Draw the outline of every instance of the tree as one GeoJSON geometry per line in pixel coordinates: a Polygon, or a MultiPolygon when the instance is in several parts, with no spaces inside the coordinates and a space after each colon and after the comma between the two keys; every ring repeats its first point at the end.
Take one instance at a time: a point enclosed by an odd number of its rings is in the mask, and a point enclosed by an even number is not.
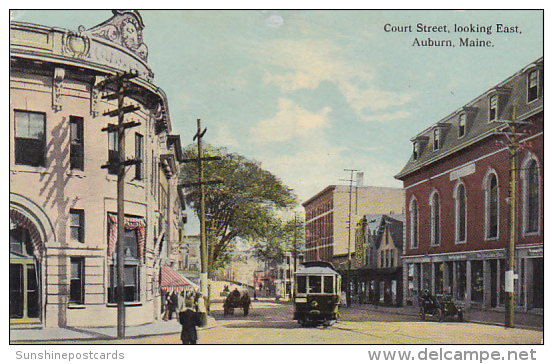
{"type": "MultiPolygon", "coordinates": [[[[292,208],[297,205],[297,198],[291,189],[284,185],[281,180],[271,173],[261,168],[260,164],[236,153],[230,153],[224,148],[217,148],[207,145],[203,150],[204,157],[219,156],[221,160],[204,162],[204,180],[211,180],[221,179],[224,183],[205,186],[206,235],[208,243],[209,271],[224,266],[230,257],[229,253],[232,249],[234,238],[239,237],[254,241],[261,241],[267,237],[275,221],[275,217],[278,211],[292,208]]],[[[187,204],[199,215],[200,188],[195,185],[184,189],[187,204]]],[[[182,163],[181,168],[181,183],[197,181],[198,177],[197,165],[193,163],[182,163]]],[[[184,152],[185,158],[193,159],[198,157],[197,146],[191,144],[184,152]]]]}

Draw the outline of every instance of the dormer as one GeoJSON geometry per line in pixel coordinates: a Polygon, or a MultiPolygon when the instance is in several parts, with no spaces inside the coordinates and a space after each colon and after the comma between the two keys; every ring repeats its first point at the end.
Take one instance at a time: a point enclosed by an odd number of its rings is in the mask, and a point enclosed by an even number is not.
{"type": "Polygon", "coordinates": [[[472,125],[476,114],[477,114],[478,108],[465,106],[459,110],[457,114],[458,122],[458,131],[457,135],[459,139],[463,138],[468,132],[472,125]]]}
{"type": "Polygon", "coordinates": [[[436,151],[442,148],[443,142],[448,129],[449,129],[450,125],[449,123],[442,122],[438,122],[434,127],[432,131],[432,143],[433,151],[436,151]]]}
{"type": "Polygon", "coordinates": [[[537,100],[542,96],[543,90],[543,60],[529,65],[521,71],[524,76],[526,81],[525,83],[526,93],[526,102],[531,103],[537,100]]]}
{"type": "Polygon", "coordinates": [[[504,111],[506,105],[510,94],[512,90],[511,88],[503,87],[498,86],[492,89],[487,93],[488,105],[488,123],[499,121],[501,113],[504,111]]]}
{"type": "Polygon", "coordinates": [[[414,138],[410,139],[413,144],[413,161],[415,161],[419,159],[429,139],[429,137],[420,135],[414,138]]]}

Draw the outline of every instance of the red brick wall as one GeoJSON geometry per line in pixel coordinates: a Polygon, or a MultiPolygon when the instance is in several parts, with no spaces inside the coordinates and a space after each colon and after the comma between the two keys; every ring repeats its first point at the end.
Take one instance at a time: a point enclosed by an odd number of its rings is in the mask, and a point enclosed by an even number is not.
{"type": "MultiPolygon", "coordinates": [[[[507,145],[505,136],[493,136],[414,173],[404,180],[404,186],[406,190],[406,236],[405,255],[414,255],[494,249],[505,247],[509,238],[509,205],[507,201],[509,193],[509,153],[507,149],[494,153],[507,145]],[[450,171],[472,161],[475,165],[475,173],[459,178],[465,184],[467,201],[467,237],[465,243],[455,244],[455,201],[453,195],[457,180],[450,181],[450,171]],[[484,179],[489,168],[494,169],[498,177],[499,197],[499,234],[497,240],[484,240],[484,220],[485,196],[484,179]],[[431,230],[429,197],[433,189],[437,190],[440,196],[441,218],[441,242],[439,247],[430,246],[431,230]],[[410,217],[409,206],[412,196],[416,197],[419,209],[419,245],[417,249],[410,249],[410,217]]],[[[530,140],[531,145],[520,150],[517,161],[518,165],[517,178],[517,244],[521,245],[543,243],[543,160],[543,133],[530,140]],[[528,149],[538,157],[541,177],[541,214],[540,235],[523,238],[521,232],[522,226],[520,165],[528,149]]],[[[535,120],[534,128],[526,128],[530,135],[535,135],[543,131],[543,114],[541,113],[535,120]]]]}

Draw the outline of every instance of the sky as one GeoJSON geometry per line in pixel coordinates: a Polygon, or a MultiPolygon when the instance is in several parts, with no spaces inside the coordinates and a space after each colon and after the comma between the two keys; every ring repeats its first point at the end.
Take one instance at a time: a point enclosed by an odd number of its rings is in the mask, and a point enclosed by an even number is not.
{"type": "MultiPolygon", "coordinates": [[[[149,51],[148,62],[155,75],[153,82],[167,93],[174,134],[180,134],[183,146],[190,144],[196,131],[196,118],[208,129],[204,141],[255,160],[295,191],[301,203],[331,184],[346,184],[351,175],[344,169],[356,169],[364,172],[364,185],[402,187],[402,183],[394,178],[409,159],[412,149],[411,138],[543,55],[543,12],[526,10],[482,10],[464,11],[442,10],[192,10],[140,10],[145,26],[143,37],[149,51]],[[459,37],[491,41],[491,47],[460,47],[459,37]],[[451,40],[455,47],[428,47],[412,45],[429,39],[436,40],[451,40]],[[417,24],[445,26],[449,33],[417,32],[417,24]],[[498,23],[504,28],[519,27],[515,33],[496,33],[498,23]],[[454,25],[462,26],[476,31],[467,33],[454,32],[454,25]],[[410,25],[411,32],[387,31],[410,25]],[[477,31],[491,28],[491,34],[477,31]]],[[[12,19],[73,30],[82,25],[88,29],[110,18],[111,10],[47,11],[24,10],[12,12],[12,19]]]]}

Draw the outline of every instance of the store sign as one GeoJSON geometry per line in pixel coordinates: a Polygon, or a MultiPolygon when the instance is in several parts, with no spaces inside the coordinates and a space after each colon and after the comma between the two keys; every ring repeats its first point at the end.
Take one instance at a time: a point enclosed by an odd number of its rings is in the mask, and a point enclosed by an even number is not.
{"type": "Polygon", "coordinates": [[[448,260],[453,261],[463,260],[467,260],[467,255],[465,254],[454,254],[452,255],[448,255],[447,258],[448,260]]]}
{"type": "Polygon", "coordinates": [[[504,259],[505,257],[505,251],[503,250],[499,250],[499,251],[479,252],[476,253],[476,258],[479,259],[504,259]]]}
{"type": "Polygon", "coordinates": [[[535,257],[543,257],[543,247],[538,247],[540,248],[532,248],[527,251],[528,256],[535,257]]]}

